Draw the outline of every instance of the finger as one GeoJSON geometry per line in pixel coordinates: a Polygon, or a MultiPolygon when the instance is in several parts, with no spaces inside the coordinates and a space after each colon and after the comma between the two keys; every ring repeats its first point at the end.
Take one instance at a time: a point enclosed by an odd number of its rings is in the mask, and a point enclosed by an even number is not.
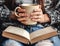
{"type": "Polygon", "coordinates": [[[24,22],[20,22],[22,23],[26,25],[27,25],[27,21],[22,21],[24,22]]]}
{"type": "Polygon", "coordinates": [[[18,8],[17,11],[21,13],[25,12],[27,10],[20,8],[18,8]]]}
{"type": "Polygon", "coordinates": [[[21,18],[21,16],[26,17],[29,15],[25,13],[20,13],[18,14],[21,18]]]}
{"type": "Polygon", "coordinates": [[[16,20],[23,22],[27,20],[26,18],[19,18],[16,20]]]}
{"type": "Polygon", "coordinates": [[[45,21],[39,18],[39,19],[34,18],[36,19],[32,19],[32,21],[39,22],[41,23],[45,21]]]}
{"type": "Polygon", "coordinates": [[[31,19],[40,19],[42,17],[40,16],[32,16],[31,19]]]}
{"type": "Polygon", "coordinates": [[[32,19],[32,21],[43,23],[45,22],[44,19],[32,19]]]}
{"type": "Polygon", "coordinates": [[[31,20],[36,22],[41,20],[40,19],[34,18],[31,20]]]}
{"type": "Polygon", "coordinates": [[[32,15],[30,16],[38,16],[42,15],[42,12],[34,12],[30,14],[32,15]]]}
{"type": "Polygon", "coordinates": [[[25,13],[26,12],[25,9],[18,9],[17,11],[20,13],[25,13]]]}
{"type": "Polygon", "coordinates": [[[33,12],[41,12],[43,10],[39,8],[40,9],[34,9],[33,12]]]}

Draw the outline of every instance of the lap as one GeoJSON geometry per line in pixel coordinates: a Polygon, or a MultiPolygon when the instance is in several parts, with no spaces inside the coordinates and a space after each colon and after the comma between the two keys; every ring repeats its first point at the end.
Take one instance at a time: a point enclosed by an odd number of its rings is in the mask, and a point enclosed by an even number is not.
{"type": "Polygon", "coordinates": [[[43,40],[35,44],[31,45],[24,44],[20,42],[13,40],[9,39],[4,42],[3,45],[4,46],[58,46],[56,45],[60,46],[59,44],[60,42],[60,38],[59,40],[58,36],[54,36],[56,37],[49,38],[51,39],[43,40]],[[55,43],[50,42],[53,41],[55,43]]]}
{"type": "Polygon", "coordinates": [[[44,43],[45,46],[51,44],[52,45],[50,41],[51,40],[44,40],[32,45],[22,44],[24,43],[18,42],[14,40],[8,39],[10,40],[6,40],[3,44],[3,46],[40,46],[38,45],[42,46],[41,45],[43,46],[44,43]]]}
{"type": "Polygon", "coordinates": [[[10,39],[6,40],[3,44],[3,46],[24,46],[24,44],[20,42],[10,39]]]}
{"type": "Polygon", "coordinates": [[[35,46],[53,46],[53,44],[48,38],[47,40],[43,40],[37,43],[35,46]]]}

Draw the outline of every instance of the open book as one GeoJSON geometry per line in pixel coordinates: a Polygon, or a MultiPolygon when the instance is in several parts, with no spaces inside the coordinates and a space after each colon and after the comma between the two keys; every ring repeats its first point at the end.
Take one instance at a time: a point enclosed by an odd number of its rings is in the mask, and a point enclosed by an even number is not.
{"type": "Polygon", "coordinates": [[[3,31],[2,36],[16,40],[24,43],[27,44],[30,42],[32,44],[38,42],[38,41],[46,39],[51,37],[57,35],[57,31],[50,26],[51,27],[47,27],[36,31],[31,33],[28,32],[24,29],[18,27],[10,26],[8,27],[3,31]]]}

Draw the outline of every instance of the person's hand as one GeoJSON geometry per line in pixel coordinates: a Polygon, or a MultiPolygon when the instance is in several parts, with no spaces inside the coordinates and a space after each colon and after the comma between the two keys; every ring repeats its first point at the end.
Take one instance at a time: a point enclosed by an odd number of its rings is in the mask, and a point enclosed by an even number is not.
{"type": "Polygon", "coordinates": [[[25,9],[22,9],[21,7],[17,10],[19,14],[18,15],[19,17],[17,19],[18,21],[24,24],[26,24],[27,20],[27,17],[30,15],[27,14],[25,9]]]}
{"type": "Polygon", "coordinates": [[[34,10],[31,14],[31,19],[34,21],[41,23],[49,22],[50,20],[47,14],[43,14],[43,12],[40,5],[39,4],[39,8],[34,10]]]}

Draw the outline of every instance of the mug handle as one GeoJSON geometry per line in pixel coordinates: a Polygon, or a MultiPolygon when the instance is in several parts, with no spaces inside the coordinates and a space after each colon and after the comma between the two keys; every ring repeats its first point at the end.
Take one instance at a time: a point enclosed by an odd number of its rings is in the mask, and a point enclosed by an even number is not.
{"type": "Polygon", "coordinates": [[[18,16],[17,11],[16,13],[17,9],[21,8],[20,7],[16,7],[14,11],[15,11],[16,18],[17,17],[19,17],[21,16],[18,16]]]}

